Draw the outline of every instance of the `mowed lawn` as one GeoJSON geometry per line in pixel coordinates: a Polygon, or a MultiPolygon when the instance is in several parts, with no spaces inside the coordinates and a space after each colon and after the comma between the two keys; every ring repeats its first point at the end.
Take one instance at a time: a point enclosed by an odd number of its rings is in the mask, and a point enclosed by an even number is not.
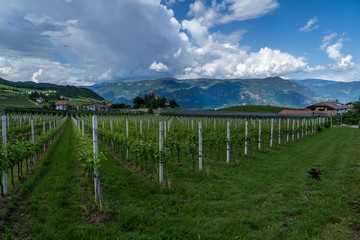
{"type": "Polygon", "coordinates": [[[1,239],[23,238],[36,239],[359,239],[360,220],[357,215],[360,210],[360,163],[360,129],[344,128],[326,129],[321,133],[307,139],[292,143],[284,147],[256,154],[252,157],[241,159],[239,165],[228,165],[224,162],[206,160],[204,172],[194,171],[188,168],[181,168],[172,163],[168,163],[169,183],[161,187],[156,180],[146,179],[141,173],[135,173],[106,151],[107,161],[103,162],[100,170],[103,205],[102,211],[98,212],[89,198],[93,198],[91,182],[82,172],[74,159],[77,157],[71,132],[72,128],[69,123],[62,137],[52,148],[49,155],[34,173],[35,182],[30,178],[27,184],[27,192],[18,197],[17,205],[11,205],[13,211],[8,211],[2,229],[1,239]],[[313,167],[320,174],[320,180],[313,179],[309,173],[313,167]],[[64,152],[62,156],[56,153],[58,149],[64,152]]]}

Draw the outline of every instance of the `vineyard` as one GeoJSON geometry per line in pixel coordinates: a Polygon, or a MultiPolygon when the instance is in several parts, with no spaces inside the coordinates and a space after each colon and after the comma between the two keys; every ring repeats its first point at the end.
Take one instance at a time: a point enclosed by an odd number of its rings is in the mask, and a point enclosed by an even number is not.
{"type": "Polygon", "coordinates": [[[53,114],[23,115],[13,113],[2,117],[1,184],[3,209],[0,213],[1,238],[76,239],[130,238],[139,239],[165,239],[169,238],[204,239],[326,239],[336,235],[338,239],[350,239],[355,235],[359,220],[354,212],[360,191],[353,187],[360,182],[360,176],[357,170],[359,151],[359,130],[337,127],[335,119],[322,117],[314,118],[279,118],[268,116],[235,118],[227,117],[155,116],[133,115],[74,115],[67,119],[53,114]],[[68,217],[62,214],[72,209],[68,217]],[[18,225],[25,225],[25,229],[19,229],[18,225]]]}

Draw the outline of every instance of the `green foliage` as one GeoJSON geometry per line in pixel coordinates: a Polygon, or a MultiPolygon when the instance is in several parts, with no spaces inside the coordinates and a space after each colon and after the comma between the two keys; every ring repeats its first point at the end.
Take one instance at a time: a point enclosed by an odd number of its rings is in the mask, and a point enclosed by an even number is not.
{"type": "Polygon", "coordinates": [[[281,107],[266,105],[240,105],[238,106],[233,106],[221,109],[218,110],[221,111],[231,111],[250,112],[270,112],[277,113],[283,110],[298,110],[300,109],[292,108],[281,107]]]}

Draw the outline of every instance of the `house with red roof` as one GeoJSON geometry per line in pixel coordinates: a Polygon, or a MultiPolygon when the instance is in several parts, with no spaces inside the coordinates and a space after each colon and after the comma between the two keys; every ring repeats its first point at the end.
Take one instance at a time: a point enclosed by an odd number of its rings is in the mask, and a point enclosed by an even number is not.
{"type": "Polygon", "coordinates": [[[57,101],[55,102],[56,108],[56,110],[63,110],[63,111],[67,110],[67,103],[68,105],[67,101],[57,101]]]}
{"type": "Polygon", "coordinates": [[[306,110],[313,111],[334,111],[338,114],[340,114],[348,112],[351,107],[350,105],[343,104],[337,101],[320,102],[309,106],[305,108],[306,110]]]}

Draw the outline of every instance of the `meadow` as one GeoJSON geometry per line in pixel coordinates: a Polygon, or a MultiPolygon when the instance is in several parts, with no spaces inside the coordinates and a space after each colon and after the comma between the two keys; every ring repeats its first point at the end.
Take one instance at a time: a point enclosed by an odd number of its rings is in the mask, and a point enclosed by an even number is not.
{"type": "Polygon", "coordinates": [[[35,163],[13,187],[9,186],[9,194],[1,199],[0,222],[1,239],[358,239],[360,226],[358,215],[360,210],[359,195],[360,174],[359,170],[360,142],[359,129],[344,127],[324,127],[330,120],[295,119],[271,120],[262,119],[262,144],[259,149],[259,119],[185,118],[130,116],[123,115],[116,117],[103,116],[98,118],[99,163],[92,163],[92,122],[90,116],[81,115],[66,119],[58,129],[58,135],[38,157],[35,163]],[[99,171],[101,200],[101,208],[94,196],[94,170],[99,171]],[[200,171],[198,149],[198,125],[202,121],[203,165],[200,171]],[[167,134],[163,140],[163,150],[159,151],[159,122],[166,123],[167,134]],[[159,163],[164,163],[164,182],[159,182],[159,163]],[[231,136],[227,137],[227,122],[230,122],[231,136]],[[248,136],[244,138],[247,124],[248,136]]]}

